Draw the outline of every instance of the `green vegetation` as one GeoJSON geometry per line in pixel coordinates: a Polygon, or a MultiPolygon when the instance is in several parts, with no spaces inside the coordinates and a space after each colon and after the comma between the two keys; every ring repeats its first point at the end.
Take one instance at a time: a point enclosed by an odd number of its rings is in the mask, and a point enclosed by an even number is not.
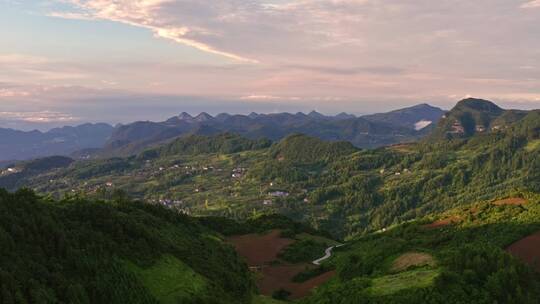
{"type": "Polygon", "coordinates": [[[431,286],[439,273],[435,270],[427,269],[422,269],[418,270],[414,270],[392,275],[381,276],[374,279],[371,286],[365,291],[375,296],[383,296],[393,294],[399,291],[414,288],[423,288],[431,286]]]}
{"type": "Polygon", "coordinates": [[[530,142],[529,142],[525,148],[526,151],[528,152],[532,152],[540,148],[540,139],[536,139],[538,140],[534,140],[530,142]]]}
{"type": "Polygon", "coordinates": [[[312,240],[302,240],[292,244],[288,246],[280,253],[279,257],[284,260],[291,263],[310,262],[324,255],[325,249],[328,248],[328,244],[316,242],[312,240]]]}
{"type": "Polygon", "coordinates": [[[318,276],[329,271],[333,270],[333,268],[329,266],[328,267],[326,263],[322,265],[315,268],[307,268],[303,271],[294,276],[292,280],[295,282],[299,283],[304,282],[310,279],[318,276]]]}
{"type": "Polygon", "coordinates": [[[191,303],[250,303],[253,286],[250,273],[231,247],[216,239],[206,236],[216,234],[187,216],[177,214],[161,207],[138,202],[123,201],[111,202],[92,201],[75,197],[57,201],[42,199],[25,190],[12,194],[0,190],[0,289],[3,303],[159,303],[182,303],[182,298],[191,303]]]}
{"type": "Polygon", "coordinates": [[[338,274],[334,281],[318,289],[314,296],[304,303],[495,303],[536,303],[540,295],[540,274],[503,251],[506,246],[540,229],[540,195],[529,193],[513,193],[527,198],[528,203],[524,205],[495,205],[488,201],[454,209],[435,218],[426,218],[399,225],[387,231],[356,238],[343,247],[337,248],[327,267],[335,266],[338,274]],[[436,258],[437,263],[404,270],[396,273],[392,266],[397,257],[410,252],[428,252],[436,258]],[[456,222],[438,226],[429,226],[432,222],[455,217],[456,222]],[[355,302],[350,299],[361,299],[365,302],[355,302]]]}
{"type": "Polygon", "coordinates": [[[179,155],[190,155],[216,153],[225,154],[229,154],[258,149],[267,148],[272,144],[268,139],[250,140],[235,134],[225,133],[212,137],[207,136],[193,135],[179,138],[168,144],[157,148],[146,150],[138,156],[143,159],[152,159],[160,157],[179,155]]]}
{"type": "Polygon", "coordinates": [[[283,304],[287,302],[285,302],[261,295],[262,296],[258,296],[254,297],[253,304],[283,304]]]}
{"type": "Polygon", "coordinates": [[[194,271],[188,266],[183,263],[173,256],[164,256],[158,260],[155,264],[148,268],[142,268],[130,262],[127,267],[135,273],[142,283],[149,291],[160,303],[171,304],[188,302],[202,294],[204,294],[207,288],[207,283],[205,278],[194,271]]]}

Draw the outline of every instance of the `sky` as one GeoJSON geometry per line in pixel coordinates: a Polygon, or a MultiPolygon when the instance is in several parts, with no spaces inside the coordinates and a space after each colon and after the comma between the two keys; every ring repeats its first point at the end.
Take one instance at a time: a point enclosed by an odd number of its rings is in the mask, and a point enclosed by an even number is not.
{"type": "Polygon", "coordinates": [[[161,120],[184,111],[195,114],[202,111],[211,113],[288,112],[317,110],[329,114],[345,111],[356,114],[380,112],[426,102],[449,110],[461,98],[472,96],[493,100],[505,108],[540,109],[540,0],[189,0],[0,0],[0,126],[25,129],[91,122],[124,123],[137,120],[161,120]]]}

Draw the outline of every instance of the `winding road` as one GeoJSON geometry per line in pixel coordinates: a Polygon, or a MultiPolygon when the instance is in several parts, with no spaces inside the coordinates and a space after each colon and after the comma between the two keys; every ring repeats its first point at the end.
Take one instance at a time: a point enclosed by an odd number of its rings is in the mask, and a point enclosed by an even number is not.
{"type": "Polygon", "coordinates": [[[336,248],[343,246],[345,244],[339,244],[341,245],[331,246],[325,250],[325,255],[322,257],[318,259],[313,261],[312,263],[315,265],[319,265],[325,260],[331,257],[332,251],[335,247],[336,248]]]}

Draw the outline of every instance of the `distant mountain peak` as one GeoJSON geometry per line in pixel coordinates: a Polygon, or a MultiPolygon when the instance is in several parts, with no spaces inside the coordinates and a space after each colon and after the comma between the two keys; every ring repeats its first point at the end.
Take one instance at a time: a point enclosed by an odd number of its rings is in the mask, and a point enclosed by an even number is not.
{"type": "Polygon", "coordinates": [[[334,117],[337,119],[349,119],[356,118],[356,116],[355,115],[344,112],[342,112],[338,114],[334,117]]]}
{"type": "Polygon", "coordinates": [[[179,118],[177,119],[184,120],[190,120],[194,118],[190,115],[190,114],[186,112],[182,112],[181,114],[177,116],[179,118]]]}
{"type": "Polygon", "coordinates": [[[213,119],[213,117],[207,113],[206,112],[202,112],[193,119],[199,122],[202,122],[207,121],[213,119]]]}
{"type": "Polygon", "coordinates": [[[455,109],[464,108],[472,109],[478,111],[491,113],[495,114],[499,114],[503,112],[504,110],[492,102],[487,100],[475,98],[468,98],[462,100],[458,102],[455,108],[455,109]]]}
{"type": "Polygon", "coordinates": [[[425,103],[420,104],[409,107],[391,111],[391,112],[368,115],[362,117],[372,122],[382,122],[405,127],[418,131],[432,124],[436,124],[441,119],[445,112],[441,109],[425,103]]]}
{"type": "Polygon", "coordinates": [[[259,114],[255,112],[251,112],[248,116],[248,117],[253,119],[258,117],[259,115],[259,114]]]}
{"type": "Polygon", "coordinates": [[[310,116],[312,118],[326,118],[326,116],[314,110],[313,110],[306,115],[310,116]]]}
{"type": "Polygon", "coordinates": [[[216,114],[215,119],[218,121],[224,121],[229,118],[231,117],[231,115],[227,113],[221,113],[217,115],[216,114]]]}

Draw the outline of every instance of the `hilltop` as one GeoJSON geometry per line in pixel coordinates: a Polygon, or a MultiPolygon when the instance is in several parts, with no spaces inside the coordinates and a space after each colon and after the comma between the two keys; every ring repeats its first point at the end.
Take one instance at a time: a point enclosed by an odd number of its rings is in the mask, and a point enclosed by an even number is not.
{"type": "Polygon", "coordinates": [[[490,101],[472,98],[462,100],[442,118],[432,136],[435,138],[464,138],[479,134],[501,130],[510,127],[511,124],[518,121],[527,115],[528,111],[512,110],[505,110],[490,101]]]}

